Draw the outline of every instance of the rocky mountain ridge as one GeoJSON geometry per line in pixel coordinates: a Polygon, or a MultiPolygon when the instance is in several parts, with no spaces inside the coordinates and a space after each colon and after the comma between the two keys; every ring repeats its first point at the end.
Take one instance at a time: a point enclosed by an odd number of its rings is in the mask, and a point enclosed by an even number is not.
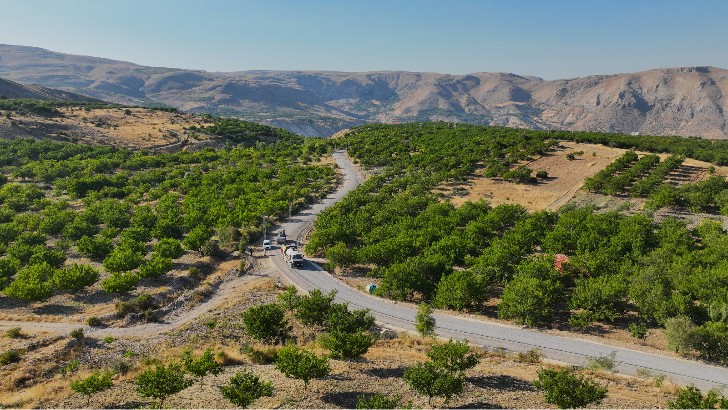
{"type": "Polygon", "coordinates": [[[714,67],[665,68],[627,74],[603,75],[548,81],[540,78],[506,73],[476,73],[465,75],[407,72],[374,72],[358,73],[295,71],[247,71],[224,73],[149,67],[108,59],[64,54],[33,47],[0,45],[0,76],[16,81],[72,91],[111,101],[130,104],[162,103],[192,112],[234,116],[249,120],[283,127],[304,135],[329,135],[341,129],[368,122],[451,121],[540,129],[558,129],[689,136],[719,139],[728,138],[725,113],[728,106],[728,70],[714,67]]]}

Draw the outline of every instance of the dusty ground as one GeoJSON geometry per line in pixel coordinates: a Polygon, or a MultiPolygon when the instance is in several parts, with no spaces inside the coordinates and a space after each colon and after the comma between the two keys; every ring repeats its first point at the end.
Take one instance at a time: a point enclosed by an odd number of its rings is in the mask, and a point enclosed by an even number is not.
{"type": "MultiPolygon", "coordinates": [[[[534,184],[519,184],[502,180],[498,178],[485,178],[477,171],[467,184],[459,184],[451,183],[440,186],[434,191],[448,196],[453,204],[460,207],[464,202],[485,199],[495,206],[502,204],[520,204],[531,211],[546,210],[556,211],[562,206],[570,202],[577,204],[586,204],[609,208],[636,208],[641,211],[645,200],[639,199],[595,196],[586,198],[581,195],[580,189],[585,179],[592,176],[604,168],[615,159],[623,154],[626,150],[599,145],[562,141],[555,151],[531,161],[518,164],[527,166],[535,171],[547,170],[549,177],[534,184]],[[582,151],[583,155],[577,155],[575,160],[568,160],[566,155],[582,151]]],[[[682,166],[670,175],[667,182],[677,185],[705,179],[711,175],[708,171],[710,163],[690,159],[686,159],[682,166]]],[[[715,175],[728,176],[728,167],[718,166],[715,170],[715,175]]],[[[658,154],[663,160],[669,154],[658,154]]],[[[638,152],[641,156],[647,153],[638,152]]]]}
{"type": "Polygon", "coordinates": [[[0,137],[10,138],[27,137],[47,138],[59,141],[101,144],[137,149],[156,148],[173,144],[187,144],[209,139],[206,135],[192,132],[184,128],[203,125],[205,120],[199,117],[181,113],[173,113],[141,108],[130,108],[131,114],[126,116],[124,108],[94,109],[87,111],[81,108],[66,107],[58,109],[63,113],[62,117],[50,118],[34,115],[13,115],[12,119],[0,118],[0,137]]]}
{"type": "MultiPolygon", "coordinates": [[[[197,383],[169,399],[166,404],[171,407],[194,408],[229,408],[233,406],[222,397],[218,389],[236,372],[245,368],[273,382],[274,396],[257,401],[253,407],[268,408],[351,408],[355,406],[357,395],[375,392],[400,396],[403,402],[411,401],[415,407],[428,407],[426,398],[414,395],[402,378],[405,367],[426,360],[425,353],[432,341],[405,335],[383,337],[361,360],[350,362],[331,360],[331,376],[323,380],[314,380],[305,391],[302,382],[285,378],[274,366],[254,364],[238,350],[248,340],[241,328],[240,313],[249,306],[272,301],[274,277],[250,279],[256,283],[228,305],[202,316],[180,329],[153,337],[137,338],[118,338],[108,343],[88,338],[81,343],[65,337],[27,353],[21,362],[0,368],[0,375],[4,382],[0,402],[4,406],[35,407],[84,407],[87,399],[70,391],[70,382],[100,368],[117,367],[121,361],[130,365],[129,373],[116,377],[113,389],[93,397],[91,407],[138,407],[151,405],[151,401],[138,395],[132,382],[134,376],[157,360],[177,357],[185,345],[198,351],[210,347],[227,352],[227,365],[223,374],[207,377],[202,385],[197,383]],[[62,375],[60,369],[75,359],[79,361],[79,369],[62,375]]],[[[530,384],[542,364],[521,362],[517,357],[506,352],[484,352],[484,357],[477,367],[467,372],[465,394],[446,403],[436,398],[432,404],[439,407],[496,408],[529,408],[554,407],[544,403],[542,393],[535,390],[530,384]]],[[[609,388],[609,396],[600,408],[631,408],[664,407],[673,396],[675,387],[666,381],[657,386],[653,377],[646,375],[644,379],[626,378],[609,373],[588,373],[609,388]]],[[[315,347],[316,331],[293,326],[298,342],[322,354],[326,352],[315,347]]],[[[19,347],[48,336],[37,334],[21,339],[2,339],[3,346],[12,345],[19,347]]]]}

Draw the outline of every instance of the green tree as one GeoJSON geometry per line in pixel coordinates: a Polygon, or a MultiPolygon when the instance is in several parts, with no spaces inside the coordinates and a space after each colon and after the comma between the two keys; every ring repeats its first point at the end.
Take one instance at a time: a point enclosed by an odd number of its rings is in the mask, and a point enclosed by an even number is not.
{"type": "Polygon", "coordinates": [[[487,281],[484,277],[477,275],[470,270],[464,270],[462,271],[455,271],[449,275],[443,276],[438,285],[434,303],[437,307],[444,308],[451,308],[457,310],[462,310],[470,308],[487,300],[488,294],[488,285],[487,281]]]}
{"type": "Polygon", "coordinates": [[[479,355],[470,351],[470,346],[464,341],[458,342],[450,340],[444,344],[436,344],[431,347],[427,355],[436,365],[451,372],[461,372],[474,367],[479,363],[479,355]]]}
{"type": "Polygon", "coordinates": [[[327,294],[323,294],[320,289],[314,289],[299,299],[296,310],[295,315],[304,325],[322,325],[326,322],[336,294],[336,290],[333,290],[327,294]]]}
{"type": "Polygon", "coordinates": [[[198,225],[189,232],[182,242],[185,247],[190,250],[195,251],[199,251],[205,243],[209,240],[212,235],[212,230],[209,228],[202,225],[198,225]]]}
{"type": "Polygon", "coordinates": [[[184,255],[184,251],[179,241],[171,238],[163,238],[153,247],[153,251],[163,257],[172,259],[176,259],[184,255]]]}
{"type": "Polygon", "coordinates": [[[461,394],[464,387],[464,376],[462,373],[454,374],[432,362],[427,362],[418,364],[405,370],[404,379],[413,390],[420,394],[428,397],[428,403],[431,407],[433,397],[444,397],[446,402],[453,396],[461,394]]]}
{"type": "Polygon", "coordinates": [[[52,280],[55,288],[59,290],[69,290],[77,292],[96,283],[100,276],[98,271],[91,266],[79,264],[75,264],[65,267],[64,269],[56,270],[53,275],[52,280]]]}
{"type": "Polygon", "coordinates": [[[342,331],[333,331],[321,337],[320,342],[321,346],[331,351],[333,357],[341,359],[352,359],[365,354],[374,342],[374,337],[367,332],[357,331],[351,333],[342,331]]]}
{"type": "Polygon", "coordinates": [[[14,280],[4,289],[4,293],[10,297],[22,300],[26,302],[42,301],[48,299],[53,293],[53,286],[51,279],[56,270],[46,263],[29,266],[22,269],[17,273],[14,280]]]}
{"type": "Polygon", "coordinates": [[[168,365],[158,365],[153,369],[148,369],[139,374],[134,381],[138,393],[144,397],[159,399],[159,408],[164,408],[164,401],[170,396],[180,392],[191,385],[191,381],[185,380],[185,373],[181,365],[177,363],[173,363],[168,365]]]}
{"type": "Polygon", "coordinates": [[[719,393],[715,390],[710,390],[704,397],[699,389],[692,385],[680,389],[674,401],[668,401],[668,408],[673,409],[712,409],[719,408],[723,409],[728,408],[728,398],[719,395],[719,393]]]}
{"type": "Polygon", "coordinates": [[[134,272],[114,272],[102,281],[101,284],[102,289],[108,293],[123,293],[128,292],[135,288],[139,283],[140,279],[138,274],[134,272]]]}
{"type": "Polygon", "coordinates": [[[430,305],[426,303],[420,303],[418,307],[418,312],[415,319],[417,324],[415,324],[417,332],[423,337],[431,337],[435,335],[436,321],[433,315],[432,309],[430,305]]]}
{"type": "Polygon", "coordinates": [[[246,371],[239,371],[230,380],[227,385],[220,387],[222,395],[236,406],[245,408],[261,397],[267,396],[268,397],[272,396],[273,390],[271,382],[267,381],[262,381],[258,376],[246,371]]]}
{"type": "Polygon", "coordinates": [[[14,258],[6,257],[4,258],[0,258],[0,291],[4,289],[11,281],[12,278],[20,268],[20,262],[14,258]]]}
{"type": "Polygon", "coordinates": [[[351,333],[367,331],[374,325],[375,320],[368,309],[361,309],[350,311],[347,304],[334,303],[329,310],[326,327],[330,331],[351,333]]]}
{"type": "Polygon", "coordinates": [[[86,396],[87,400],[87,407],[90,407],[90,403],[91,397],[95,394],[113,387],[112,373],[108,371],[102,372],[96,371],[85,379],[78,380],[71,382],[71,389],[75,392],[86,396]]]}
{"type": "Polygon", "coordinates": [[[103,265],[106,270],[110,272],[118,272],[129,271],[138,268],[144,260],[144,254],[134,249],[119,246],[107,257],[103,260],[103,265]]]}
{"type": "Polygon", "coordinates": [[[288,338],[289,328],[284,309],[280,306],[273,303],[250,307],[242,313],[243,324],[247,333],[256,339],[267,343],[274,342],[279,342],[288,338]]]}
{"type": "Polygon", "coordinates": [[[101,260],[110,254],[114,247],[112,240],[103,236],[96,236],[92,237],[84,236],[76,242],[77,247],[80,254],[94,260],[101,260]]]}
{"type": "Polygon", "coordinates": [[[340,242],[335,245],[331,247],[326,250],[325,255],[329,262],[335,266],[341,267],[343,268],[351,266],[357,262],[357,258],[356,251],[343,243],[340,242]]]}
{"type": "Polygon", "coordinates": [[[677,352],[684,354],[692,351],[695,346],[698,339],[697,327],[689,318],[682,316],[670,318],[665,321],[665,336],[667,340],[668,348],[673,349],[677,352]]]}
{"type": "Polygon", "coordinates": [[[153,277],[159,277],[164,275],[171,270],[172,264],[171,259],[158,255],[153,254],[145,263],[141,265],[139,269],[139,273],[140,277],[144,278],[153,277]]]}
{"type": "Polygon", "coordinates": [[[562,298],[562,287],[560,283],[551,279],[542,279],[528,275],[520,274],[506,284],[498,310],[499,317],[512,320],[530,326],[546,326],[552,322],[558,301],[562,298]]]}
{"type": "Polygon", "coordinates": [[[299,379],[304,381],[304,388],[306,391],[310,379],[318,379],[326,377],[331,372],[326,358],[318,358],[314,353],[301,349],[294,345],[289,345],[279,350],[276,362],[276,368],[289,378],[299,379]]]}
{"type": "Polygon", "coordinates": [[[542,368],[537,373],[537,378],[533,383],[536,388],[545,392],[545,402],[555,404],[561,408],[581,408],[591,403],[598,404],[607,396],[607,389],[592,380],[575,375],[568,370],[562,370],[560,371],[542,368]]]}
{"type": "Polygon", "coordinates": [[[215,356],[212,349],[206,349],[200,357],[196,358],[193,357],[191,350],[187,349],[182,353],[182,362],[186,371],[199,379],[201,385],[205,376],[209,374],[215,375],[220,374],[223,370],[223,366],[215,360],[215,356]]]}

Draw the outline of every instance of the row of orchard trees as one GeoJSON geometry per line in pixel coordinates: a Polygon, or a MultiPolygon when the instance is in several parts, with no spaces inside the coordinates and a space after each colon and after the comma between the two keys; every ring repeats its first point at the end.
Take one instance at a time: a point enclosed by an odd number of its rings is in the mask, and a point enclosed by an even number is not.
{"type": "MultiPolygon", "coordinates": [[[[597,213],[590,209],[529,213],[518,205],[503,205],[493,208],[483,202],[467,203],[459,208],[441,200],[430,191],[449,176],[448,164],[468,157],[444,148],[441,155],[415,144],[419,132],[430,146],[468,145],[467,139],[490,139],[488,144],[503,153],[511,137],[504,137],[488,128],[458,129],[462,134],[453,135],[454,129],[441,133],[437,126],[409,125],[395,126],[387,141],[387,126],[360,127],[344,139],[351,151],[364,165],[390,165],[319,217],[306,251],[324,255],[332,265],[345,268],[355,265],[372,267],[370,275],[379,278],[378,294],[398,300],[424,300],[444,308],[480,310],[491,297],[500,297],[499,316],[532,326],[547,326],[566,319],[575,327],[586,328],[593,322],[631,322],[635,335],[642,336],[646,327],[664,326],[671,317],[687,318],[700,335],[692,346],[705,357],[728,362],[728,356],[717,346],[728,337],[728,280],[723,256],[728,249],[728,234],[716,223],[707,222],[692,230],[679,220],[667,219],[659,223],[644,215],[627,216],[616,213],[597,213]],[[558,265],[555,255],[560,255],[569,261],[558,265]]],[[[718,177],[704,182],[713,190],[728,188],[724,179],[718,177]]]]}
{"type": "Polygon", "coordinates": [[[56,292],[68,291],[75,292],[102,279],[101,287],[112,294],[132,290],[144,278],[162,276],[171,269],[172,261],[190,250],[213,256],[222,248],[232,249],[245,246],[261,232],[261,216],[276,218],[286,215],[290,207],[297,210],[328,192],[335,185],[335,172],[331,167],[307,165],[303,162],[331,150],[327,141],[286,136],[275,143],[257,145],[253,147],[160,154],[103,147],[24,140],[0,141],[0,289],[8,296],[28,301],[44,300],[56,292]],[[102,265],[82,265],[66,262],[70,257],[77,260],[80,255],[102,265]]]}

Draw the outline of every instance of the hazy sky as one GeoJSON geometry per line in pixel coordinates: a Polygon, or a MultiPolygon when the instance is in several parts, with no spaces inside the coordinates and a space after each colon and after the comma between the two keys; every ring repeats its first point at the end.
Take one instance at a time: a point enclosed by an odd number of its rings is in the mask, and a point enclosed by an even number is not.
{"type": "Polygon", "coordinates": [[[0,4],[0,43],[36,46],[56,51],[130,61],[143,65],[224,71],[260,69],[362,71],[385,70],[425,71],[460,74],[483,71],[510,72],[552,79],[636,71],[661,67],[708,65],[728,68],[728,0],[606,0],[602,1],[516,0],[448,0],[285,1],[203,0],[2,0],[0,4]]]}

